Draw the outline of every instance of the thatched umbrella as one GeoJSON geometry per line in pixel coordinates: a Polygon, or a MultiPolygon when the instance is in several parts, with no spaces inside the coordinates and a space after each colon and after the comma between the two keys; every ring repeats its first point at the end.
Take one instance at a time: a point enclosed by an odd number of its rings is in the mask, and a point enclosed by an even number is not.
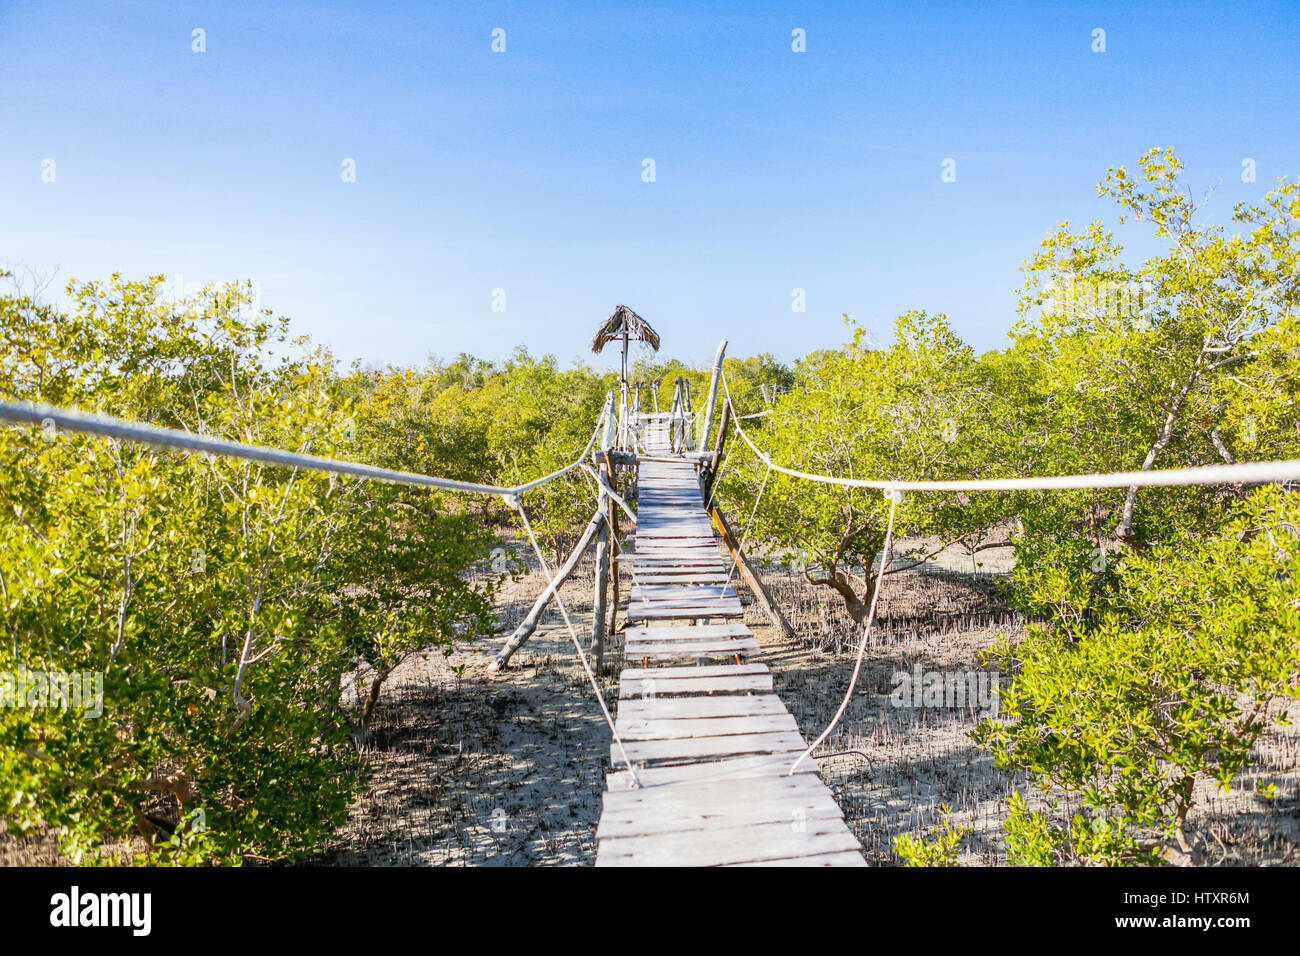
{"type": "Polygon", "coordinates": [[[633,340],[646,342],[656,353],[660,344],[659,334],[641,317],[624,305],[618,304],[597,331],[591,343],[592,352],[599,354],[608,342],[622,339],[621,385],[626,386],[629,343],[633,340]]]}

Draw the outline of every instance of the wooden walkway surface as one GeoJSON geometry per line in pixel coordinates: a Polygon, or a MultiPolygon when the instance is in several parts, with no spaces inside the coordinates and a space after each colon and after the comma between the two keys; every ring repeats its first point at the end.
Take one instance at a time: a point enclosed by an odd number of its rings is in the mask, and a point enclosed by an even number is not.
{"type": "MultiPolygon", "coordinates": [[[[767,665],[751,660],[761,652],[753,633],[741,623],[742,609],[734,588],[726,585],[729,569],[705,512],[694,464],[669,452],[666,428],[653,419],[645,423],[638,473],[638,519],[634,551],[628,554],[633,578],[625,637],[625,660],[643,665],[622,670],[616,726],[642,786],[634,789],[626,769],[609,774],[598,831],[597,866],[679,865],[865,865],[861,850],[810,757],[793,776],[787,771],[807,745],[794,720],[774,691],[767,665]]],[[[610,747],[614,766],[622,766],[618,747],[610,747]]]]}

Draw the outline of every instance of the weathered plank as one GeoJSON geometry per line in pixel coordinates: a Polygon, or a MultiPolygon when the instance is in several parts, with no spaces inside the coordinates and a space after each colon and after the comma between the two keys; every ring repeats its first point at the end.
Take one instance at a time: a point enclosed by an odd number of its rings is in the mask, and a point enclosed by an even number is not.
{"type": "Polygon", "coordinates": [[[638,569],[633,567],[633,584],[654,585],[689,584],[719,586],[728,583],[728,576],[720,569],[716,571],[702,571],[679,568],[664,570],[638,569]]]}
{"type": "Polygon", "coordinates": [[[625,653],[627,657],[635,659],[696,659],[710,657],[728,658],[733,657],[745,658],[755,656],[762,652],[755,639],[734,639],[725,641],[710,641],[690,642],[678,641],[661,643],[639,642],[626,644],[625,653]]]}
{"type": "MultiPolygon", "coordinates": [[[[625,639],[636,640],[654,639],[659,640],[714,638],[753,637],[753,632],[743,624],[731,623],[703,625],[657,625],[627,628],[624,632],[625,639]]],[[[700,668],[685,668],[681,670],[697,672],[700,668]]],[[[655,670],[655,674],[662,677],[662,670],[655,670]]],[[[702,676],[698,673],[692,673],[688,676],[702,676]]],[[[624,671],[625,676],[631,672],[624,671]]],[[[638,676],[639,672],[633,675],[638,676]]]]}
{"type": "MultiPolygon", "coordinates": [[[[693,781],[711,781],[720,786],[729,786],[736,781],[755,776],[784,776],[790,772],[798,753],[782,753],[771,755],[754,755],[712,761],[664,766],[638,768],[637,777],[643,788],[662,786],[693,781]]],[[[631,778],[625,769],[606,774],[606,785],[609,792],[623,791],[631,788],[631,778]]],[[[818,769],[816,761],[810,758],[801,761],[795,770],[795,774],[815,774],[818,769]]]]}
{"type": "Polygon", "coordinates": [[[793,827],[804,825],[810,820],[842,819],[842,812],[825,786],[812,775],[795,775],[788,777],[763,777],[734,781],[724,788],[708,782],[614,792],[607,794],[596,835],[598,840],[705,829],[721,829],[765,823],[787,823],[793,827]]]}
{"type": "Polygon", "coordinates": [[[645,604],[629,605],[627,616],[628,621],[663,621],[708,618],[743,618],[743,610],[738,601],[729,604],[705,605],[669,605],[645,604]]]}
{"type": "Polygon", "coordinates": [[[618,708],[618,719],[667,720],[757,715],[786,713],[784,705],[775,694],[750,695],[732,695],[654,698],[643,700],[632,699],[622,701],[618,708]]]}
{"type": "Polygon", "coordinates": [[[633,602],[662,603],[698,603],[702,601],[736,598],[738,593],[729,585],[685,585],[673,584],[665,585],[643,584],[634,584],[630,598],[633,602]]]}
{"type": "Polygon", "coordinates": [[[714,866],[816,855],[859,849],[859,844],[841,819],[808,819],[799,830],[789,822],[764,823],[741,827],[712,830],[695,830],[646,836],[612,838],[598,841],[597,866],[714,866]]]}
{"type": "Polygon", "coordinates": [[[839,851],[835,852],[787,858],[758,860],[724,865],[730,867],[789,867],[793,866],[804,867],[864,867],[868,865],[860,851],[839,851]]]}
{"type": "MultiPolygon", "coordinates": [[[[692,680],[704,677],[728,677],[746,675],[765,675],[770,673],[769,668],[762,663],[741,664],[640,668],[631,666],[622,671],[621,679],[630,680],[656,679],[662,682],[673,680],[692,680]]],[[[737,625],[708,625],[712,627],[734,627],[737,625]]],[[[659,630],[657,626],[649,630],[659,630]]]]}
{"type": "Polygon", "coordinates": [[[649,678],[642,680],[632,680],[624,679],[620,681],[620,699],[677,695],[714,694],[742,694],[769,691],[774,687],[770,673],[756,674],[697,678],[693,680],[666,681],[649,678]]]}
{"type": "Polygon", "coordinates": [[[776,714],[668,720],[618,717],[616,728],[623,741],[691,741],[704,738],[781,733],[798,733],[798,727],[792,715],[786,712],[776,714]]]}
{"type": "MultiPolygon", "coordinates": [[[[630,760],[647,765],[694,761],[744,755],[795,752],[806,749],[806,743],[797,731],[743,734],[684,739],[625,742],[624,747],[630,760]]],[[[611,762],[615,763],[622,758],[617,745],[611,745],[611,762]]]]}

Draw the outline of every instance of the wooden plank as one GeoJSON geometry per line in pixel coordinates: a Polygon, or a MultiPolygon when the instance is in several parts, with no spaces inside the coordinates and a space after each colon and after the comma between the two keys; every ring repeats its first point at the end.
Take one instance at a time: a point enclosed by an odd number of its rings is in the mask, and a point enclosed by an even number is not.
{"type": "Polygon", "coordinates": [[[620,702],[618,709],[618,719],[670,720],[788,713],[778,696],[774,694],[757,695],[734,695],[654,698],[643,700],[631,699],[620,702]]]}
{"type": "Polygon", "coordinates": [[[839,851],[791,858],[769,859],[723,865],[730,867],[784,867],[788,866],[811,867],[844,867],[864,867],[868,865],[860,851],[839,851]]]}
{"type": "Polygon", "coordinates": [[[642,680],[631,680],[620,683],[620,699],[628,699],[683,695],[715,694],[722,695],[759,693],[772,690],[773,680],[770,674],[752,674],[720,677],[703,677],[687,681],[658,681],[653,678],[642,680]]]}
{"type": "Polygon", "coordinates": [[[637,531],[640,533],[652,530],[679,529],[699,532],[708,537],[716,537],[711,524],[698,518],[676,516],[672,518],[646,514],[642,512],[637,515],[637,531]]]}
{"type": "MultiPolygon", "coordinates": [[[[740,665],[714,665],[694,667],[667,667],[645,668],[629,667],[621,672],[620,681],[654,679],[663,682],[675,680],[696,680],[700,678],[730,677],[752,675],[770,675],[769,668],[763,664],[742,664],[740,665]]],[[[734,628],[738,625],[707,625],[699,628],[734,628]]],[[[674,629],[656,627],[647,629],[628,629],[631,630],[648,630],[652,631],[674,629]]]]}
{"type": "Polygon", "coordinates": [[[712,866],[793,858],[859,849],[859,844],[841,819],[813,819],[805,821],[802,829],[797,829],[788,822],[768,823],[716,830],[697,830],[646,836],[611,838],[598,841],[597,866],[712,866]]]}
{"type": "MultiPolygon", "coordinates": [[[[806,749],[806,743],[797,731],[742,734],[684,739],[625,742],[623,749],[634,763],[657,764],[675,763],[756,754],[793,753],[806,749]]],[[[622,759],[618,745],[611,745],[611,762],[615,764],[622,759]]]]}
{"type": "Polygon", "coordinates": [[[699,589],[699,596],[687,595],[676,597],[654,595],[630,603],[637,607],[684,607],[704,609],[705,613],[698,616],[707,616],[707,611],[711,608],[740,608],[738,597],[734,594],[725,597],[709,594],[706,589],[699,589]]]}
{"type": "Polygon", "coordinates": [[[648,585],[691,584],[720,586],[728,583],[728,575],[721,570],[715,571],[706,571],[683,569],[658,570],[652,569],[639,569],[633,568],[633,583],[648,585]]]}
{"type": "Polygon", "coordinates": [[[637,548],[637,553],[671,551],[680,550],[690,552],[694,550],[709,549],[710,553],[716,553],[721,556],[718,539],[710,535],[702,535],[694,537],[676,535],[671,537],[663,536],[649,536],[632,539],[637,548]]]}
{"type": "Polygon", "coordinates": [[[636,539],[637,551],[668,551],[702,549],[718,550],[718,541],[713,535],[701,535],[693,536],[674,533],[671,535],[638,535],[636,539]]]}
{"type": "MultiPolygon", "coordinates": [[[[865,861],[830,791],[818,779],[814,760],[793,763],[807,746],[795,720],[772,690],[772,674],[762,665],[729,664],[720,666],[626,668],[621,675],[617,730],[624,746],[611,745],[611,759],[618,767],[625,753],[636,765],[640,789],[629,790],[634,775],[624,769],[610,773],[598,833],[597,865],[801,865],[860,865],[865,861]]],[[[671,621],[736,619],[744,614],[732,579],[731,557],[721,555],[712,516],[705,514],[695,462],[679,457],[642,455],[638,461],[638,526],[630,559],[633,579],[627,618],[646,623],[625,630],[625,654],[629,659],[702,658],[724,654],[738,658],[761,651],[756,638],[741,622],[683,626],[671,621]]],[[[641,428],[647,442],[667,441],[667,430],[657,425],[641,428]]]]}
{"type": "Polygon", "coordinates": [[[697,531],[710,537],[715,536],[711,523],[699,517],[678,514],[670,517],[640,513],[637,516],[637,531],[639,535],[653,530],[678,529],[685,531],[697,531]]]}
{"type": "MultiPolygon", "coordinates": [[[[713,761],[665,766],[639,768],[636,775],[643,789],[693,781],[709,781],[719,786],[728,786],[736,781],[755,776],[783,776],[788,774],[798,754],[793,752],[773,755],[754,755],[713,761]]],[[[606,784],[609,791],[628,790],[631,786],[631,777],[624,768],[607,774],[606,784]]],[[[809,757],[798,764],[794,775],[816,773],[818,768],[815,760],[809,757]]]]}
{"type": "Polygon", "coordinates": [[[625,655],[630,658],[645,659],[685,659],[707,657],[751,657],[761,655],[761,649],[755,639],[732,639],[723,641],[703,641],[697,642],[677,641],[661,643],[641,642],[628,643],[625,647],[625,655]]]}
{"type": "Polygon", "coordinates": [[[784,733],[798,733],[798,726],[793,716],[786,712],[760,715],[667,720],[620,717],[616,723],[618,733],[625,743],[629,741],[680,741],[704,738],[784,733]]]}
{"type": "Polygon", "coordinates": [[[676,537],[669,538],[647,537],[633,540],[636,547],[634,554],[656,557],[672,556],[679,553],[685,557],[695,557],[706,554],[710,556],[717,555],[719,560],[723,561],[717,540],[711,537],[700,537],[696,538],[676,537]]]}
{"type": "Polygon", "coordinates": [[[633,650],[653,647],[688,651],[699,648],[711,647],[719,650],[740,652],[741,647],[745,648],[747,653],[758,654],[761,649],[755,637],[730,636],[719,638],[699,638],[679,637],[660,640],[650,637],[626,640],[627,658],[635,658],[639,652],[633,650]]]}
{"type": "MultiPolygon", "coordinates": [[[[671,640],[680,638],[693,639],[712,638],[710,639],[754,637],[753,632],[743,624],[731,623],[703,625],[663,625],[635,627],[627,627],[623,633],[627,640],[671,640]]],[[[624,670],[621,677],[638,676],[638,672],[624,670]]],[[[696,672],[700,668],[683,668],[682,670],[696,672]]],[[[662,676],[662,671],[655,670],[656,676],[662,676]]],[[[704,676],[698,673],[693,673],[688,676],[704,676]]]]}
{"type": "Polygon", "coordinates": [[[639,603],[696,603],[707,601],[739,598],[737,592],[729,585],[638,584],[634,583],[630,597],[631,601],[639,603]]]}
{"type": "Polygon", "coordinates": [[[702,570],[715,569],[725,572],[730,567],[722,558],[720,552],[716,550],[709,552],[694,552],[676,557],[647,553],[628,551],[619,558],[641,570],[702,570]]]}
{"type": "Polygon", "coordinates": [[[698,601],[641,601],[629,605],[629,619],[643,620],[649,623],[659,620],[695,620],[719,618],[741,618],[743,613],[741,604],[735,599],[716,600],[712,601],[702,599],[698,601]]]}
{"type": "Polygon", "coordinates": [[[612,838],[707,829],[712,830],[747,826],[764,823],[786,823],[794,827],[806,824],[808,820],[842,819],[842,812],[826,787],[814,775],[796,775],[788,777],[763,777],[734,781],[724,788],[708,782],[624,791],[607,791],[596,835],[598,840],[612,838]]]}
{"type": "Polygon", "coordinates": [[[702,598],[698,600],[642,600],[630,603],[629,608],[634,609],[632,616],[647,626],[661,623],[665,624],[687,620],[711,620],[715,618],[734,620],[742,618],[743,607],[736,598],[714,599],[702,598]]]}
{"type": "Polygon", "coordinates": [[[630,621],[657,621],[688,620],[706,618],[743,618],[743,609],[737,604],[721,607],[700,605],[682,606],[637,605],[629,607],[626,618],[630,621]]]}

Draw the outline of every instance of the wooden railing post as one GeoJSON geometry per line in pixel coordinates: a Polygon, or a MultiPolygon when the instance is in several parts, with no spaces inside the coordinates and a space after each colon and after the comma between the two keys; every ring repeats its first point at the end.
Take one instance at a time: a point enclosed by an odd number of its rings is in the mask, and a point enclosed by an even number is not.
{"type": "Polygon", "coordinates": [[[703,447],[707,447],[710,438],[718,387],[727,340],[722,339],[715,355],[705,413],[703,429],[699,439],[699,444],[703,447]]]}
{"type": "MultiPolygon", "coordinates": [[[[610,558],[610,575],[611,593],[609,621],[606,633],[611,636],[616,632],[619,598],[619,567],[617,560],[619,549],[618,535],[619,513],[612,500],[606,500],[606,517],[609,528],[610,542],[609,554],[610,558]]],[[[616,486],[616,477],[613,463],[608,452],[605,452],[603,470],[611,486],[616,486]]]]}
{"type": "MultiPolygon", "coordinates": [[[[595,666],[599,668],[603,660],[607,630],[606,619],[607,598],[614,546],[616,542],[614,527],[615,514],[614,503],[602,486],[598,494],[598,513],[604,520],[596,538],[592,628],[589,650],[595,661],[595,666]]],[[[612,484],[613,478],[608,446],[601,449],[604,459],[602,470],[612,484]]],[[[617,605],[617,585],[615,581],[615,614],[617,605]]]]}
{"type": "Polygon", "coordinates": [[[707,503],[711,498],[714,485],[722,461],[726,436],[732,419],[733,409],[730,401],[725,401],[718,431],[718,435],[712,455],[704,470],[703,495],[707,503]]]}

